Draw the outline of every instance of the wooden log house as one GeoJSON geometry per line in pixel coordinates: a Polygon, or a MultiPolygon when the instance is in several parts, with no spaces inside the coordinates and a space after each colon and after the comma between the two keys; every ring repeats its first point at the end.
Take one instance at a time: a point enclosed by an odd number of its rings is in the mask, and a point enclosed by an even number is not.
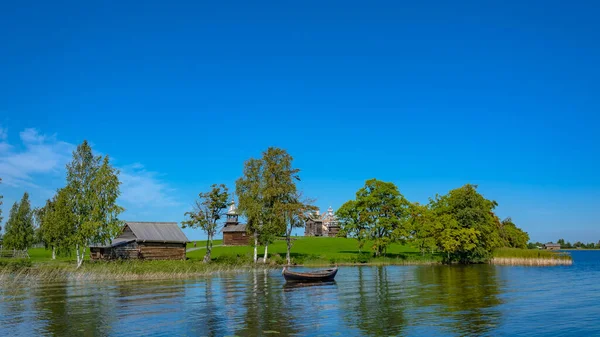
{"type": "Polygon", "coordinates": [[[250,242],[250,237],[247,233],[247,229],[245,224],[240,224],[238,220],[238,215],[234,200],[232,200],[228,211],[226,215],[227,219],[224,227],[222,231],[223,233],[223,245],[248,245],[250,242]]]}
{"type": "Polygon", "coordinates": [[[98,245],[90,247],[90,255],[92,260],[134,259],[155,260],[185,260],[186,256],[186,245],[189,241],[176,222],[126,222],[121,234],[108,245],[98,245]]]}
{"type": "Polygon", "coordinates": [[[338,235],[340,228],[337,217],[335,215],[331,206],[327,209],[327,213],[325,213],[321,216],[318,211],[314,214],[309,215],[305,223],[305,236],[322,236],[335,237],[338,235]]]}

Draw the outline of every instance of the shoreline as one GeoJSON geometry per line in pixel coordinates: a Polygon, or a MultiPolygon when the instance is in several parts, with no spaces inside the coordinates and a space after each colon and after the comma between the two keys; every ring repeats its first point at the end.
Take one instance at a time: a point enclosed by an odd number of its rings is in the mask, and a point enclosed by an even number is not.
{"type": "MultiPolygon", "coordinates": [[[[205,264],[198,261],[114,261],[110,262],[87,262],[78,270],[74,264],[68,263],[35,263],[20,265],[7,265],[0,268],[0,284],[4,286],[13,282],[34,281],[124,281],[147,280],[177,280],[203,278],[223,274],[234,274],[259,271],[282,269],[285,265],[260,263],[229,265],[231,264],[215,263],[205,264]]],[[[316,268],[329,267],[335,265],[339,267],[374,266],[440,266],[445,265],[438,260],[422,261],[408,260],[410,261],[377,261],[366,263],[342,263],[310,262],[289,266],[293,268],[301,267],[316,268]]],[[[560,266],[573,264],[572,259],[494,257],[486,264],[504,266],[560,266]]]]}

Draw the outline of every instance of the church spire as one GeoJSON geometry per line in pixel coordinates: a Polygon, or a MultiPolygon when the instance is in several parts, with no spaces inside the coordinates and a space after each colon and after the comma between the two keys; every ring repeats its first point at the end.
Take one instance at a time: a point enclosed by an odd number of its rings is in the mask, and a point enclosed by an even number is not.
{"type": "Polygon", "coordinates": [[[237,215],[237,210],[234,199],[232,199],[230,204],[229,209],[227,213],[227,215],[237,215]]]}
{"type": "Polygon", "coordinates": [[[237,209],[235,203],[235,202],[232,198],[229,208],[228,212],[226,214],[227,219],[226,220],[225,227],[238,224],[238,216],[237,209]]]}

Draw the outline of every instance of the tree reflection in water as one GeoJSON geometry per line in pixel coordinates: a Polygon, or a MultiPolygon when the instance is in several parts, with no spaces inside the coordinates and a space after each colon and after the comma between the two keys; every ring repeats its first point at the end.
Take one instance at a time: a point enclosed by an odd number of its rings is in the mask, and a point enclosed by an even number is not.
{"type": "Polygon", "coordinates": [[[239,336],[263,336],[271,333],[283,336],[297,334],[301,331],[295,323],[293,308],[284,296],[281,286],[281,280],[270,275],[267,270],[261,271],[255,271],[249,273],[248,282],[253,286],[243,294],[239,294],[244,298],[241,304],[246,308],[246,313],[243,318],[243,325],[234,333],[239,336]]]}
{"type": "Polygon", "coordinates": [[[420,285],[418,294],[415,298],[415,306],[434,308],[427,313],[435,317],[427,317],[433,323],[440,326],[444,331],[448,329],[459,335],[479,335],[488,334],[499,325],[501,318],[501,311],[496,307],[503,302],[499,299],[500,287],[496,271],[496,267],[488,265],[474,265],[470,266],[442,266],[420,267],[415,270],[416,277],[420,285]]]}
{"type": "Polygon", "coordinates": [[[395,278],[388,275],[389,269],[385,267],[359,267],[357,271],[357,289],[344,289],[345,293],[340,294],[344,315],[344,319],[347,324],[360,330],[361,335],[380,336],[401,335],[406,324],[406,320],[404,314],[405,302],[402,279],[395,278]]]}
{"type": "Polygon", "coordinates": [[[115,297],[99,291],[97,286],[87,282],[68,281],[56,283],[43,283],[32,289],[35,295],[35,305],[36,321],[46,323],[39,333],[45,334],[71,336],[79,335],[84,336],[100,336],[110,334],[111,324],[115,319],[115,297]]]}

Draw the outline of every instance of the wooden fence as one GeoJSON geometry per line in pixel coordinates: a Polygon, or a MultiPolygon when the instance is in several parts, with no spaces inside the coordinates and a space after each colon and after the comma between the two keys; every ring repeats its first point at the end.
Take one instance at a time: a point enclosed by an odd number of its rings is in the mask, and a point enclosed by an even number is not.
{"type": "Polygon", "coordinates": [[[30,258],[26,249],[25,250],[7,249],[0,245],[0,258],[30,258]]]}

